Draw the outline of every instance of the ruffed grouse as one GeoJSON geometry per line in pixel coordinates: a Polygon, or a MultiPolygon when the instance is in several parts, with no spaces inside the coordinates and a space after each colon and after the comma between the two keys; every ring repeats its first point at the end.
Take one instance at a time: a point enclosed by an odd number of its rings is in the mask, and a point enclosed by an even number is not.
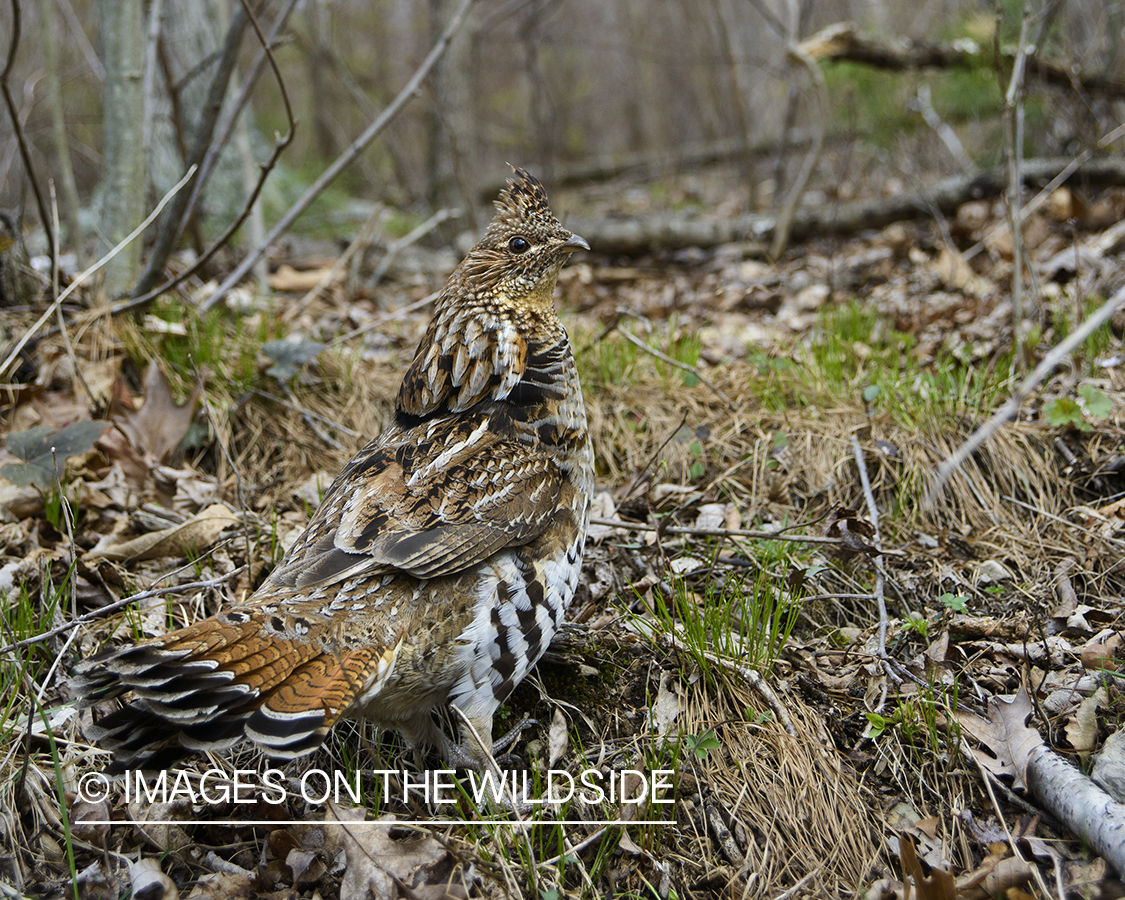
{"type": "Polygon", "coordinates": [[[553,292],[561,266],[586,241],[564,229],[550,210],[542,184],[518,168],[483,239],[460,264],[436,301],[434,315],[400,387],[393,423],[341,470],[304,533],[264,583],[244,604],[167,635],[100,654],[78,665],[78,689],[86,704],[132,692],[132,702],[98,721],[93,737],[116,755],[110,770],[163,767],[190,751],[227,748],[246,736],[273,758],[292,759],[315,750],[339,716],[361,716],[401,732],[412,745],[431,744],[451,763],[482,768],[488,758],[468,733],[455,746],[435,723],[433,713],[449,702],[460,709],[490,749],[492,714],[544,653],[577,589],[593,484],[592,455],[581,389],[568,337],[554,310],[553,292]]]}

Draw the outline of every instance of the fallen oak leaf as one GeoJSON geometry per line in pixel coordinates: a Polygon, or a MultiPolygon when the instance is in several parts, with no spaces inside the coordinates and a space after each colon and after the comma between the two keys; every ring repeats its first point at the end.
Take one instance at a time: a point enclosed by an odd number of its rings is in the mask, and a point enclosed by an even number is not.
{"type": "Polygon", "coordinates": [[[211,505],[180,525],[153,532],[119,543],[113,542],[112,535],[105,545],[100,543],[85,555],[86,562],[101,559],[117,561],[146,560],[164,557],[193,555],[209,547],[226,528],[239,524],[239,520],[226,505],[220,503],[211,505]]]}
{"type": "Polygon", "coordinates": [[[946,868],[932,866],[917,857],[915,845],[916,837],[907,830],[900,834],[899,846],[900,860],[904,870],[912,878],[919,900],[956,900],[958,895],[953,874],[946,868]]]}
{"type": "Polygon", "coordinates": [[[1026,790],[1027,763],[1033,749],[1044,744],[1037,731],[1026,725],[1034,711],[1025,685],[1019,692],[1011,698],[993,697],[989,703],[989,719],[985,720],[971,713],[960,712],[956,714],[957,721],[969,735],[987,747],[994,754],[991,758],[974,751],[974,758],[999,777],[1006,776],[1012,778],[1014,789],[1026,790]]]}
{"type": "Polygon", "coordinates": [[[859,554],[879,555],[879,550],[866,540],[875,537],[876,531],[872,524],[859,516],[856,510],[840,507],[831,512],[825,524],[824,532],[825,536],[842,540],[841,554],[847,559],[859,554]]]}
{"type": "Polygon", "coordinates": [[[364,822],[365,810],[340,808],[329,800],[325,816],[325,822],[338,822],[343,833],[347,868],[340,885],[340,900],[367,900],[372,896],[380,900],[409,896],[418,900],[452,900],[469,897],[469,882],[475,880],[472,872],[439,841],[427,835],[414,840],[398,841],[391,838],[390,831],[395,822],[393,814],[379,818],[387,827],[349,827],[350,823],[364,822]]]}
{"type": "Polygon", "coordinates": [[[61,479],[66,458],[92,450],[96,441],[108,427],[106,422],[86,420],[76,422],[60,430],[43,427],[32,428],[27,431],[9,434],[5,449],[19,461],[0,466],[0,475],[19,487],[34,486],[46,492],[57,479],[61,479]]]}
{"type": "Polygon", "coordinates": [[[117,432],[108,434],[99,443],[108,458],[120,462],[135,488],[141,488],[149,470],[164,461],[183,439],[192,423],[202,386],[197,383],[183,405],[175,402],[169,381],[155,358],[146,369],[143,386],[144,402],[139,408],[121,379],[113,385],[113,398],[109,417],[117,432]]]}

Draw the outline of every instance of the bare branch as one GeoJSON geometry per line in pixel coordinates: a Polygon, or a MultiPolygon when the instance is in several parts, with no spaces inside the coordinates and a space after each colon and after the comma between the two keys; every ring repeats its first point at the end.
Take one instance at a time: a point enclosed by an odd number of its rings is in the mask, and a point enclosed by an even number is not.
{"type": "MultiPolygon", "coordinates": [[[[874,592],[879,611],[878,654],[881,660],[887,661],[886,640],[889,622],[884,593],[885,579],[885,566],[883,561],[878,512],[862,451],[857,435],[853,432],[851,438],[853,453],[859,473],[870,520],[874,529],[873,545],[877,552],[874,558],[876,577],[874,592]]],[[[886,668],[888,676],[897,681],[892,671],[886,668]]]]}
{"type": "Polygon", "coordinates": [[[10,117],[22,161],[35,198],[41,222],[47,237],[49,254],[53,256],[55,252],[50,216],[31,162],[31,154],[15,103],[9,87],[9,77],[15,61],[21,34],[21,9],[18,0],[10,0],[12,12],[12,31],[7,55],[3,69],[0,73],[0,90],[10,117]]]}
{"type": "Polygon", "coordinates": [[[381,132],[416,93],[427,75],[444,53],[461,24],[467,12],[476,0],[463,0],[444,31],[426,58],[397,96],[383,112],[314,182],[274,226],[259,245],[253,248],[210,297],[199,306],[204,313],[222,299],[228,291],[245,277],[258,259],[280,235],[284,233],[315,199],[370,143],[381,132]]]}
{"type": "Polygon", "coordinates": [[[31,339],[69,296],[75,292],[90,276],[102,268],[135,239],[152,223],[172,197],[179,191],[194,174],[193,168],[165,195],[150,214],[129,234],[106,254],[92,265],[74,278],[68,287],[57,296],[49,307],[16,343],[3,363],[0,363],[0,379],[7,374],[23,349],[31,339]]]}
{"type": "Polygon", "coordinates": [[[265,66],[269,64],[279,85],[287,111],[288,131],[292,134],[295,124],[289,105],[286,89],[272,54],[272,49],[298,0],[286,0],[285,4],[277,14],[269,34],[249,71],[244,78],[239,93],[217,125],[213,139],[200,165],[198,177],[192,184],[191,195],[183,217],[188,218],[192,215],[222,153],[234,131],[235,125],[252,92],[265,66]]]}
{"type": "MultiPolygon", "coordinates": [[[[815,60],[809,53],[806,46],[799,42],[799,17],[794,13],[791,17],[791,29],[787,37],[788,46],[787,55],[790,61],[798,63],[806,69],[812,82],[815,107],[812,117],[813,140],[802,162],[802,166],[779,211],[770,249],[770,258],[777,260],[784,251],[789,242],[791,229],[797,206],[823,148],[829,105],[827,87],[823,73],[815,60]]],[[[791,0],[791,4],[795,5],[796,0],[791,0]]]]}
{"type": "Polygon", "coordinates": [[[1119,306],[1125,305],[1125,286],[1117,290],[1107,301],[1062,342],[1054,347],[1024,380],[1010,399],[982,426],[963,443],[939,466],[935,480],[928,491],[925,501],[926,506],[932,505],[954,472],[984,443],[1007,422],[1016,416],[1022,404],[1055,367],[1065,359],[1098,328],[1110,319],[1119,306]]]}

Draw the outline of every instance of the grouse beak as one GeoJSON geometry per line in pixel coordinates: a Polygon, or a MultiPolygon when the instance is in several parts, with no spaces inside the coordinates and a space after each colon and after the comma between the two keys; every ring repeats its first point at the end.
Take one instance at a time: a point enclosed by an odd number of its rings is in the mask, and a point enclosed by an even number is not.
{"type": "Polygon", "coordinates": [[[579,249],[590,250],[590,247],[586,240],[580,236],[572,233],[569,238],[564,243],[560,245],[559,249],[564,252],[571,253],[579,249]]]}

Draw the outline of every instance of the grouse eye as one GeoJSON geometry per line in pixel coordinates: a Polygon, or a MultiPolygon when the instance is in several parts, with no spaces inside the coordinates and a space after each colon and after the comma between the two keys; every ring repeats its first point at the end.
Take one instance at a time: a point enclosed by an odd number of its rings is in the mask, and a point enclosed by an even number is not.
{"type": "Polygon", "coordinates": [[[515,254],[521,254],[526,252],[530,249],[531,245],[524,237],[517,236],[510,239],[508,246],[509,251],[515,254]]]}

